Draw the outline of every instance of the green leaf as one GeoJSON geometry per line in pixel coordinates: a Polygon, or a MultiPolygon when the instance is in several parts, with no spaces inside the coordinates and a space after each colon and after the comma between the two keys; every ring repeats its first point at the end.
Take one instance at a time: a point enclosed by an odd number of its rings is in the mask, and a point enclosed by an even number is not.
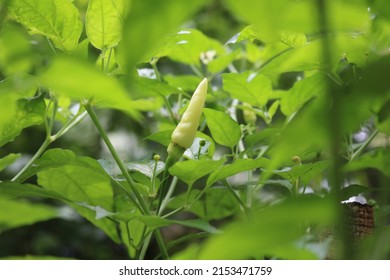
{"type": "Polygon", "coordinates": [[[207,159],[197,160],[190,160],[178,162],[172,166],[169,170],[170,174],[177,177],[188,184],[191,187],[195,181],[208,174],[212,172],[221,166],[225,160],[225,158],[220,159],[222,160],[216,161],[207,159]],[[193,171],[196,170],[196,172],[193,171]]]}
{"type": "Polygon", "coordinates": [[[96,212],[79,205],[82,203],[94,206],[98,206],[110,212],[114,212],[113,190],[111,186],[110,178],[96,160],[86,157],[78,157],[72,151],[57,149],[53,149],[48,151],[36,162],[36,166],[33,168],[38,177],[38,184],[49,191],[61,194],[66,200],[71,201],[70,205],[81,215],[100,228],[115,241],[119,243],[119,238],[117,234],[115,222],[107,218],[96,220],[96,212]]]}
{"type": "Polygon", "coordinates": [[[299,178],[301,183],[305,185],[309,183],[314,177],[322,172],[327,168],[329,167],[329,161],[317,161],[319,162],[312,163],[295,165],[291,167],[287,167],[281,170],[275,171],[273,172],[276,174],[282,177],[291,181],[295,181],[299,178]]]}
{"type": "MultiPolygon", "coordinates": [[[[167,56],[171,59],[178,62],[189,65],[193,65],[199,67],[201,66],[201,60],[206,65],[214,61],[214,58],[225,54],[225,51],[221,43],[208,37],[198,30],[194,29],[186,29],[188,30],[183,30],[167,39],[165,45],[161,51],[154,55],[157,57],[167,56]]],[[[213,66],[214,70],[219,70],[213,66]]]]}
{"type": "MultiPolygon", "coordinates": [[[[125,162],[125,166],[129,169],[127,170],[136,171],[137,171],[145,175],[149,178],[151,179],[153,176],[154,171],[156,163],[156,161],[152,160],[148,160],[150,161],[142,162],[125,162]]],[[[157,176],[163,171],[165,166],[164,162],[158,160],[155,176],[157,176]]]]}
{"type": "Polygon", "coordinates": [[[340,193],[337,197],[341,199],[342,200],[347,200],[352,197],[355,196],[359,195],[359,194],[367,192],[374,189],[371,189],[361,185],[355,184],[351,184],[353,185],[350,185],[341,189],[340,192],[340,193]]]}
{"type": "Polygon", "coordinates": [[[207,186],[210,186],[216,182],[244,171],[253,170],[259,168],[265,167],[269,164],[269,160],[265,158],[260,158],[256,159],[240,159],[236,160],[231,164],[225,165],[211,174],[210,175],[207,181],[207,186]]]}
{"type": "Polygon", "coordinates": [[[138,116],[136,110],[141,109],[147,110],[152,106],[151,102],[146,101],[143,103],[139,103],[131,99],[126,91],[118,81],[112,77],[107,76],[102,73],[92,65],[72,57],[66,57],[62,56],[55,59],[53,63],[47,71],[41,75],[41,83],[55,92],[66,96],[76,100],[93,97],[97,106],[122,110],[134,116],[138,116]],[[95,81],[86,83],[85,81],[95,81]]]}
{"type": "Polygon", "coordinates": [[[277,258],[280,246],[292,246],[300,237],[305,235],[305,228],[303,225],[309,223],[319,225],[328,225],[332,223],[336,217],[336,213],[333,201],[308,196],[297,199],[291,199],[277,205],[272,206],[262,210],[255,211],[249,220],[234,221],[225,227],[222,234],[216,235],[205,242],[198,256],[199,259],[247,259],[256,256],[272,255],[277,258]]]}
{"type": "Polygon", "coordinates": [[[144,55],[149,52],[162,37],[176,31],[176,28],[198,10],[205,2],[204,0],[192,1],[173,0],[157,1],[153,1],[133,0],[131,9],[126,18],[123,29],[122,50],[126,58],[128,67],[134,67],[137,63],[145,61],[144,55]]]}
{"type": "Polygon", "coordinates": [[[348,163],[345,168],[347,172],[349,172],[369,168],[374,168],[379,170],[385,175],[390,177],[390,170],[388,167],[390,164],[390,149],[381,149],[381,148],[369,152],[362,155],[353,161],[348,163]]]}
{"type": "Polygon", "coordinates": [[[174,75],[168,74],[164,76],[164,80],[170,85],[181,90],[193,92],[194,88],[197,88],[202,79],[200,77],[192,75],[174,75]]]}
{"type": "Polygon", "coordinates": [[[316,74],[311,76],[310,76],[303,79],[294,83],[293,87],[285,94],[281,100],[281,111],[287,116],[291,115],[297,111],[307,102],[311,99],[319,95],[324,93],[326,89],[326,86],[324,78],[322,74],[316,74]]]}
{"type": "Polygon", "coordinates": [[[103,50],[103,49],[112,47],[118,44],[121,39],[122,31],[122,26],[125,14],[128,8],[130,2],[125,0],[90,0],[86,14],[85,25],[87,35],[92,45],[98,49],[103,50]]]}
{"type": "Polygon", "coordinates": [[[0,196],[7,197],[11,199],[25,197],[35,197],[50,198],[64,201],[65,202],[70,202],[64,197],[60,194],[43,188],[35,185],[29,184],[22,184],[15,182],[10,182],[4,181],[6,182],[0,182],[0,196]]]}
{"type": "MultiPolygon", "coordinates": [[[[0,116],[0,146],[2,146],[6,143],[12,141],[15,137],[19,135],[24,128],[35,125],[41,124],[44,120],[45,112],[46,107],[42,97],[25,98],[21,98],[15,92],[11,91],[0,95],[0,104],[7,104],[7,106],[2,108],[2,116],[0,116]]],[[[0,90],[1,93],[1,87],[0,90]]]]}
{"type": "Polygon", "coordinates": [[[80,19],[80,15],[76,7],[69,0],[42,0],[38,1],[32,0],[11,0],[9,7],[9,13],[14,19],[21,23],[33,33],[43,35],[50,39],[54,43],[56,47],[64,51],[71,51],[76,48],[80,36],[82,31],[82,23],[80,19]]]}
{"type": "Polygon", "coordinates": [[[211,109],[206,108],[202,110],[205,114],[207,125],[215,142],[224,146],[230,147],[232,149],[239,141],[241,137],[241,130],[239,124],[232,119],[229,115],[223,112],[211,109]]]}
{"type": "Polygon", "coordinates": [[[198,219],[196,220],[186,220],[182,221],[178,220],[171,220],[165,219],[161,217],[155,216],[142,216],[138,217],[138,221],[139,220],[146,225],[151,228],[154,229],[171,225],[177,224],[192,228],[198,229],[203,231],[205,232],[214,233],[218,233],[218,230],[212,226],[207,222],[203,220],[198,219]]]}
{"type": "Polygon", "coordinates": [[[0,158],[0,171],[1,171],[6,168],[6,167],[10,165],[22,155],[18,154],[11,153],[6,156],[2,158],[0,158]]]}
{"type": "Polygon", "coordinates": [[[251,71],[247,71],[242,73],[231,73],[222,75],[223,79],[223,87],[225,91],[229,92],[232,97],[257,107],[262,108],[272,96],[272,87],[271,80],[267,77],[263,75],[249,72],[251,71]]]}
{"type": "Polygon", "coordinates": [[[14,228],[33,224],[39,222],[44,221],[58,217],[58,213],[56,209],[52,207],[46,205],[35,203],[31,203],[24,201],[15,200],[11,200],[8,198],[0,197],[0,207],[3,211],[0,211],[0,232],[14,228]]]}

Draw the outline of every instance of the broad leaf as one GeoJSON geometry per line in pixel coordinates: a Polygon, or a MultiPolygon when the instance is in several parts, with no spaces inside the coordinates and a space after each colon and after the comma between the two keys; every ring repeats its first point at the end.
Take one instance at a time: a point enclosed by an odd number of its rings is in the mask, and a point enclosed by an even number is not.
{"type": "MultiPolygon", "coordinates": [[[[204,0],[192,1],[173,0],[159,1],[132,0],[131,9],[125,20],[123,29],[122,50],[125,55],[128,67],[133,67],[138,63],[144,61],[143,56],[150,51],[156,43],[159,40],[164,36],[174,32],[176,28],[200,8],[205,2],[204,0]]],[[[148,61],[151,57],[146,59],[148,61]]]]}
{"type": "Polygon", "coordinates": [[[244,171],[251,171],[255,169],[265,167],[269,164],[269,160],[265,158],[259,158],[257,159],[239,159],[235,161],[231,164],[225,165],[219,169],[213,172],[209,177],[207,181],[207,186],[210,186],[216,182],[244,171]]]}
{"type": "Polygon", "coordinates": [[[205,159],[199,160],[189,160],[178,162],[169,169],[171,175],[179,177],[182,181],[186,182],[191,187],[195,181],[217,169],[222,165],[225,160],[223,157],[222,159],[218,161],[205,159]]]}
{"type": "Polygon", "coordinates": [[[151,179],[153,176],[156,167],[155,176],[157,176],[163,171],[165,166],[164,162],[160,161],[157,162],[157,167],[156,165],[156,161],[152,160],[150,160],[146,162],[126,162],[125,165],[128,169],[129,170],[133,171],[137,171],[145,175],[149,178],[151,179]]]}
{"type": "Polygon", "coordinates": [[[48,151],[38,160],[34,169],[38,176],[38,184],[50,191],[61,194],[66,200],[71,201],[70,205],[83,216],[107,233],[114,241],[118,242],[119,240],[114,222],[107,218],[96,220],[96,212],[79,205],[82,203],[94,206],[98,206],[110,212],[114,212],[113,191],[111,184],[110,178],[97,161],[87,157],[79,157],[70,151],[58,149],[54,149],[48,151]]]}
{"type": "Polygon", "coordinates": [[[223,87],[225,91],[229,92],[232,97],[257,107],[262,108],[272,96],[272,87],[271,80],[267,77],[263,75],[254,73],[251,73],[248,71],[241,73],[237,73],[223,74],[223,87]]]}
{"type": "Polygon", "coordinates": [[[207,222],[203,220],[182,220],[184,221],[176,220],[171,220],[165,219],[161,217],[155,216],[140,216],[138,219],[143,223],[149,227],[153,229],[167,226],[177,224],[192,228],[198,229],[206,232],[213,233],[217,233],[218,231],[217,229],[212,226],[207,222]]]}
{"type": "Polygon", "coordinates": [[[129,1],[123,0],[90,0],[86,14],[85,25],[88,38],[92,45],[101,50],[112,47],[118,44],[121,39],[122,31],[122,26],[125,14],[128,8],[129,1]]]}
{"type": "Polygon", "coordinates": [[[127,92],[117,80],[102,73],[93,66],[87,63],[71,57],[58,57],[47,71],[40,77],[43,85],[49,88],[55,92],[77,100],[94,97],[94,101],[97,106],[122,110],[136,117],[138,109],[147,110],[155,106],[150,101],[144,100],[135,101],[131,99],[127,92]],[[85,81],[95,81],[86,83],[85,81]]]}
{"type": "Polygon", "coordinates": [[[225,227],[222,234],[210,238],[203,246],[198,257],[200,259],[247,259],[254,256],[265,255],[269,254],[275,257],[279,257],[278,254],[280,246],[290,246],[305,234],[305,228],[301,226],[307,223],[312,223],[318,225],[328,225],[334,221],[336,213],[333,201],[311,197],[304,197],[302,198],[289,200],[277,205],[261,210],[256,211],[249,220],[239,221],[233,222],[225,227]]]}
{"type": "Polygon", "coordinates": [[[80,19],[80,15],[76,7],[69,0],[42,0],[38,1],[32,0],[11,0],[9,7],[9,11],[10,15],[25,26],[33,33],[44,35],[52,41],[56,47],[64,51],[71,51],[76,48],[80,36],[82,31],[82,23],[80,19]]]}
{"type": "Polygon", "coordinates": [[[241,137],[241,131],[240,127],[237,122],[236,122],[227,114],[223,112],[211,109],[205,108],[203,111],[206,117],[207,126],[210,130],[213,139],[218,143],[224,146],[232,148],[237,145],[241,137]]]}
{"type": "Polygon", "coordinates": [[[353,161],[348,163],[345,168],[347,172],[349,172],[369,168],[374,168],[379,170],[386,175],[390,177],[390,170],[388,167],[390,164],[390,149],[377,149],[372,151],[371,151],[362,155],[358,158],[353,161]]]}
{"type": "Polygon", "coordinates": [[[15,200],[11,200],[8,198],[0,197],[0,207],[3,211],[0,211],[0,232],[10,229],[22,226],[30,225],[39,222],[59,217],[58,212],[55,208],[46,205],[35,203],[30,203],[26,201],[15,200]]]}

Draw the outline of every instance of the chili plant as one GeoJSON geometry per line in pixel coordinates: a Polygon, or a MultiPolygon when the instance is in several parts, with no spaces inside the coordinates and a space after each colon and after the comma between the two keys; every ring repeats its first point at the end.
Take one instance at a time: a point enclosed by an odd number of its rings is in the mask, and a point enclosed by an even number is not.
{"type": "MultiPolygon", "coordinates": [[[[303,1],[190,1],[95,0],[83,1],[53,0],[5,0],[0,3],[0,144],[1,148],[0,169],[0,245],[8,232],[16,232],[20,238],[27,238],[26,229],[40,230],[53,235],[45,226],[56,220],[69,220],[78,225],[94,225],[91,237],[103,233],[112,245],[126,251],[126,257],[133,259],[260,259],[389,258],[388,212],[390,201],[388,180],[390,120],[389,116],[390,90],[386,75],[389,71],[390,10],[384,1],[311,0],[303,1]],[[351,198],[374,208],[376,228],[363,238],[352,240],[350,221],[342,203],[351,198]],[[213,29],[214,20],[225,23],[213,29]],[[118,131],[124,140],[114,137],[118,131]]],[[[10,248],[0,256],[21,258],[32,253],[37,258],[78,257],[71,254],[14,250],[10,248]]]]}

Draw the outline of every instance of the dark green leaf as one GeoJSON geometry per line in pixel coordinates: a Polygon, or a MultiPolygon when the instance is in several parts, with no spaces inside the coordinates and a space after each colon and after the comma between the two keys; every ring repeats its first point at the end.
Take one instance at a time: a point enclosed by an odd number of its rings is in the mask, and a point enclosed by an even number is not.
{"type": "Polygon", "coordinates": [[[347,200],[352,197],[354,196],[358,196],[359,194],[367,192],[373,189],[360,185],[354,184],[343,188],[340,190],[340,194],[337,197],[341,199],[342,200],[347,200]]]}
{"type": "Polygon", "coordinates": [[[390,176],[390,169],[388,168],[390,165],[390,149],[377,149],[372,151],[371,151],[362,155],[358,158],[353,161],[348,163],[345,168],[347,172],[349,172],[369,168],[374,168],[379,170],[385,174],[386,176],[390,176]]]}

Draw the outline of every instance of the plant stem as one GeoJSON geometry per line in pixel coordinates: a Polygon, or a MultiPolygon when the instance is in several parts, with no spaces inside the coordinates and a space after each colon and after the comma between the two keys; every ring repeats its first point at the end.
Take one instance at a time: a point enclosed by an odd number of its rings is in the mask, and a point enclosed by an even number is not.
{"type": "MultiPolygon", "coordinates": [[[[91,104],[90,100],[82,103],[86,110],[90,116],[95,126],[98,130],[103,140],[107,146],[110,152],[121,171],[126,180],[136,197],[141,207],[147,216],[152,214],[144,199],[135,187],[135,183],[128,172],[128,171],[124,165],[107,135],[98,118],[91,104]]],[[[154,232],[155,237],[164,258],[169,259],[169,256],[167,251],[160,231],[157,228],[154,232]]]]}
{"type": "MultiPolygon", "coordinates": [[[[13,181],[18,181],[21,176],[30,168],[33,164],[43,153],[46,149],[53,141],[51,137],[46,137],[44,141],[38,150],[34,155],[22,169],[10,180],[13,181]]],[[[21,182],[23,182],[22,180],[21,182]]]]}
{"type": "Polygon", "coordinates": [[[160,214],[164,211],[166,207],[169,202],[170,198],[172,195],[176,187],[178,181],[178,177],[174,177],[172,181],[169,189],[167,193],[167,194],[163,200],[159,209],[158,214],[160,214]]]}
{"type": "Polygon", "coordinates": [[[349,162],[351,162],[367,147],[376,136],[379,132],[380,131],[376,129],[368,139],[361,145],[359,147],[352,155],[349,160],[349,162]]]}
{"type": "Polygon", "coordinates": [[[236,192],[232,187],[227,181],[228,180],[223,180],[224,185],[227,186],[228,189],[232,194],[239,204],[240,204],[243,209],[245,213],[246,215],[248,211],[248,209],[247,205],[243,202],[236,192]]]}

